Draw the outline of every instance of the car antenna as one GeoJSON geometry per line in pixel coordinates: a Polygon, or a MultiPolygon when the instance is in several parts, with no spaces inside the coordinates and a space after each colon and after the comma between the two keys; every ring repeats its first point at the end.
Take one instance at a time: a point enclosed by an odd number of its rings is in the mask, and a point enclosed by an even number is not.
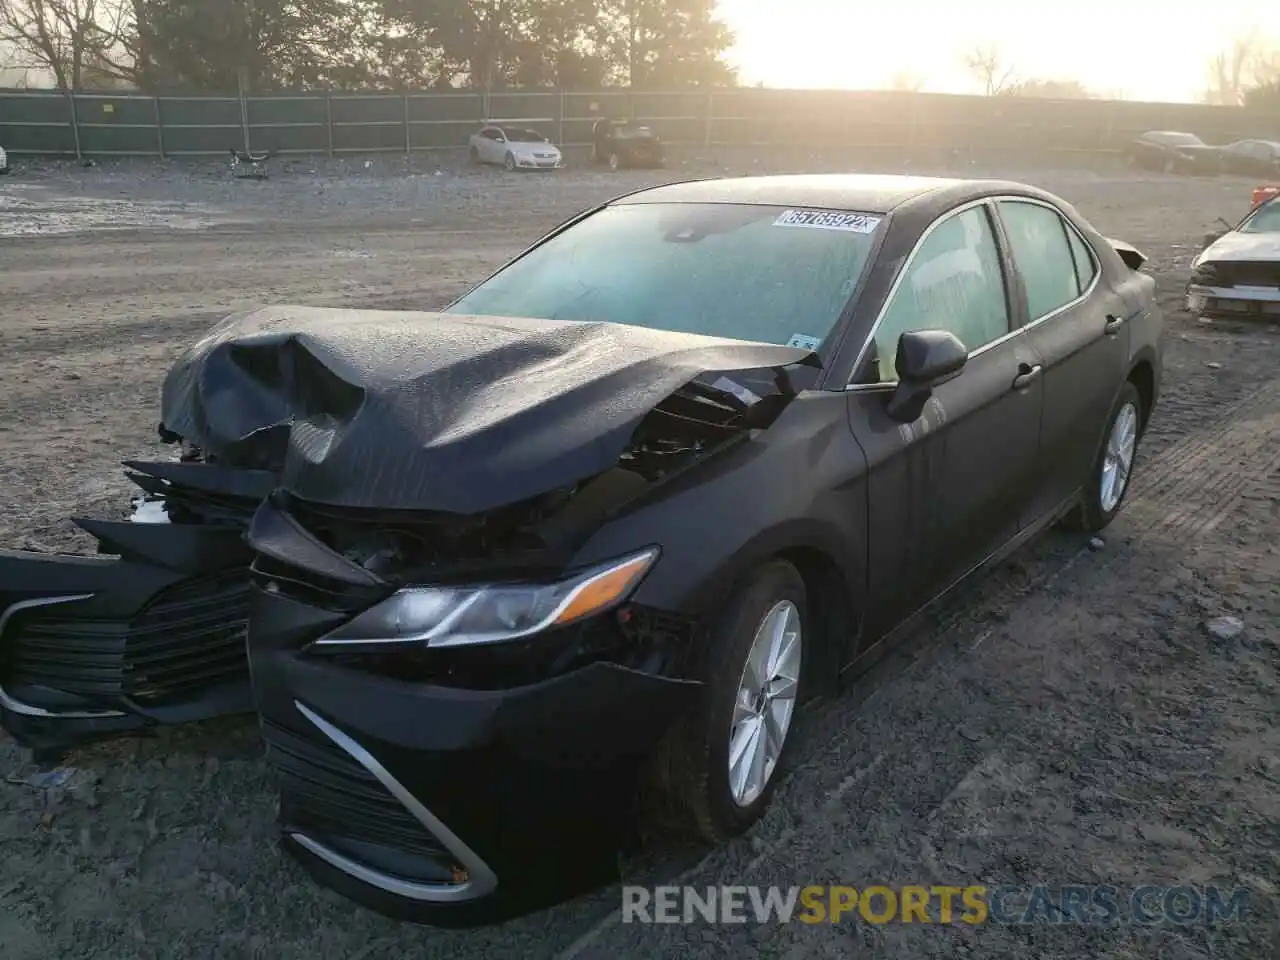
{"type": "Polygon", "coordinates": [[[1235,229],[1234,225],[1230,223],[1220,216],[1217,219],[1219,223],[1225,226],[1230,231],[1235,229]]]}

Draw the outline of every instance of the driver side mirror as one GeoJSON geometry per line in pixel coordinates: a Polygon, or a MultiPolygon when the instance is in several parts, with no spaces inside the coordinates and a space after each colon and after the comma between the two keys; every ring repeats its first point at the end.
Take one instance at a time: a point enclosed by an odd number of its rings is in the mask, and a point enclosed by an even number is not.
{"type": "Polygon", "coordinates": [[[889,400],[887,410],[890,417],[901,423],[912,423],[921,416],[925,405],[936,387],[959,376],[967,362],[968,348],[950,331],[934,329],[904,332],[899,338],[895,362],[899,383],[889,400]]]}

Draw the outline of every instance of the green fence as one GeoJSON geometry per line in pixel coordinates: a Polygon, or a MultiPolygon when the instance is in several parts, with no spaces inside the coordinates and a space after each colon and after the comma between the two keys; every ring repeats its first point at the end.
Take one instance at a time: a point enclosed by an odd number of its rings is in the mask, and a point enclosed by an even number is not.
{"type": "Polygon", "coordinates": [[[651,123],[668,143],[696,145],[762,145],[902,151],[1094,153],[1116,151],[1141,131],[1156,129],[1188,130],[1210,142],[1280,137],[1280,116],[1218,106],[1090,100],[1051,100],[882,92],[785,91],[747,88],[707,92],[558,91],[552,90],[424,92],[397,94],[376,92],[286,93],[257,96],[155,96],[116,92],[0,91],[0,143],[12,154],[197,156],[226,153],[229,147],[281,153],[402,153],[463,146],[484,118],[532,125],[565,146],[588,143],[592,121],[601,116],[629,117],[651,123]]]}

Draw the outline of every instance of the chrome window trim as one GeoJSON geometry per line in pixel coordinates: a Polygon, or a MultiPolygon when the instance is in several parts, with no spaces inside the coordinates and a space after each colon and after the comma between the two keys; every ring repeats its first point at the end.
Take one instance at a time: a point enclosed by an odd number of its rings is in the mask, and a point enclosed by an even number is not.
{"type": "Polygon", "coordinates": [[[492,893],[498,887],[498,879],[490,867],[441,821],[437,818],[370,753],[346,733],[319,716],[296,699],[295,708],[336,745],[372,774],[406,809],[427,830],[438,839],[468,872],[469,880],[459,884],[436,884],[408,880],[381,872],[356,861],[299,832],[291,832],[290,837],[310,852],[347,875],[396,896],[420,902],[447,903],[474,900],[492,893]]]}
{"type": "MultiPolygon", "coordinates": [[[[1100,260],[1089,242],[1056,206],[1040,199],[1015,195],[997,195],[971,201],[951,209],[931,223],[921,235],[904,261],[856,357],[850,373],[851,377],[856,376],[893,299],[912,265],[919,250],[936,228],[953,216],[959,215],[975,207],[993,205],[1000,202],[1023,202],[1043,207],[1055,213],[1068,229],[1073,230],[1089,252],[1094,268],[1093,278],[1088,288],[1076,298],[1050,312],[983,345],[967,354],[971,359],[1010,340],[1075,307],[1089,298],[1097,288],[1102,276],[1100,260]]],[[[896,388],[899,380],[869,384],[856,384],[851,381],[844,388],[844,392],[861,392],[896,388]]],[[[988,215],[999,216],[994,209],[988,215]]],[[[1003,277],[1006,287],[1010,278],[1003,277]]]]}
{"type": "MultiPolygon", "coordinates": [[[[0,707],[18,715],[43,719],[101,719],[126,717],[125,712],[110,710],[74,710],[55,712],[17,700],[0,687],[0,707]]],[[[92,599],[93,593],[29,599],[12,604],[0,614],[0,640],[2,640],[5,627],[13,615],[23,610],[83,600],[92,599]]]]}

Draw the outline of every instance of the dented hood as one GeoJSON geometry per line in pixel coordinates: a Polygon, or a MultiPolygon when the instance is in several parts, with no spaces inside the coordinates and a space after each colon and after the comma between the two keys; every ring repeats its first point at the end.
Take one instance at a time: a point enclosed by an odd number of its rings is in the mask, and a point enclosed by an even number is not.
{"type": "Polygon", "coordinates": [[[603,323],[457,316],[433,313],[274,307],[229,317],[189,349],[168,373],[162,392],[163,426],[226,462],[278,471],[283,488],[305,500],[350,507],[477,513],[565,486],[614,466],[640,421],[662,400],[693,379],[819,363],[813,351],[603,323]]]}

